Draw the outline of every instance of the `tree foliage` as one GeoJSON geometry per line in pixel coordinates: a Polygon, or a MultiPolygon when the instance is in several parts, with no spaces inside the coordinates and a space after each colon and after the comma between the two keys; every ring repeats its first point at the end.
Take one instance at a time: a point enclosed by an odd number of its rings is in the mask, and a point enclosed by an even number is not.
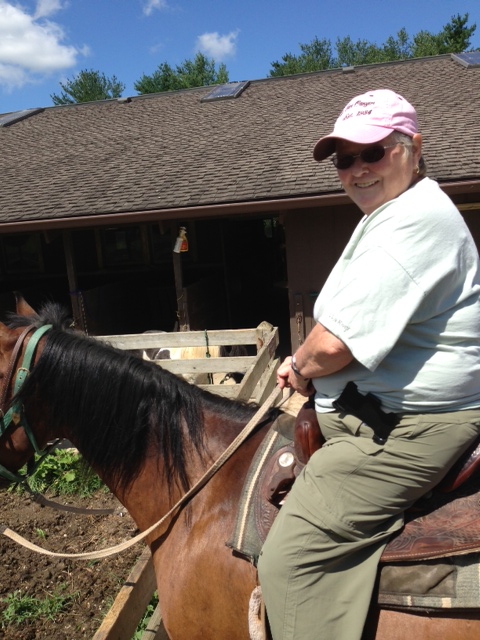
{"type": "Polygon", "coordinates": [[[139,80],[134,83],[135,90],[140,94],[146,94],[204,86],[227,83],[228,81],[228,73],[225,64],[221,63],[217,70],[216,65],[214,60],[207,57],[201,53],[197,53],[194,60],[186,60],[174,69],[166,62],[159,65],[152,75],[148,75],[144,74],[139,80]]]}
{"type": "Polygon", "coordinates": [[[332,46],[330,41],[326,39],[319,40],[316,36],[310,44],[300,44],[300,48],[302,52],[298,57],[290,53],[285,54],[282,58],[283,62],[272,62],[272,69],[270,76],[280,76],[308,72],[330,68],[335,65],[335,59],[332,52],[332,46]]]}
{"type": "Polygon", "coordinates": [[[110,78],[106,77],[105,74],[98,71],[85,69],[81,71],[75,76],[64,83],[59,83],[62,90],[61,95],[51,94],[51,99],[55,105],[74,104],[109,99],[119,98],[124,90],[126,86],[117,79],[115,75],[110,78]]]}
{"type": "Polygon", "coordinates": [[[310,44],[299,44],[301,52],[298,56],[288,53],[284,55],[281,62],[276,61],[271,63],[270,77],[275,77],[321,70],[346,66],[356,66],[383,62],[451,53],[458,53],[467,50],[470,46],[470,40],[476,29],[476,24],[467,27],[469,13],[463,16],[457,15],[436,34],[426,31],[420,31],[410,39],[404,27],[394,36],[390,36],[385,43],[379,45],[360,39],[355,42],[348,36],[344,38],[337,38],[335,45],[336,56],[334,55],[331,40],[314,38],[310,44]]]}

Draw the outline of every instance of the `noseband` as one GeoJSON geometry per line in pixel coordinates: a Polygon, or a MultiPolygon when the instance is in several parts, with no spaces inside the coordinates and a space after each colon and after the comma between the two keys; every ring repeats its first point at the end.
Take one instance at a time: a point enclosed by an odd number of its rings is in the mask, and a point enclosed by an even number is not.
{"type": "MultiPolygon", "coordinates": [[[[8,390],[13,379],[19,353],[28,334],[34,330],[34,326],[28,326],[19,337],[13,350],[5,380],[1,401],[0,438],[4,435],[11,424],[22,427],[26,434],[36,454],[46,453],[39,448],[35,437],[26,419],[22,404],[14,399],[29,374],[32,361],[40,339],[53,325],[46,325],[34,331],[26,347],[22,363],[16,372],[13,388],[13,402],[9,409],[5,412],[8,390]]],[[[29,474],[24,476],[11,472],[0,464],[0,477],[14,483],[23,482],[29,474]]],[[[40,461],[35,465],[36,469],[40,461]]]]}

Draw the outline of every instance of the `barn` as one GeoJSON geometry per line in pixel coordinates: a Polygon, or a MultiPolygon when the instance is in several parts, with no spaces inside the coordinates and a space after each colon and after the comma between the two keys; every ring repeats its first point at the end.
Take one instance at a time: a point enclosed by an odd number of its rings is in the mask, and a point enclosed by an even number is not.
{"type": "Polygon", "coordinates": [[[352,96],[376,88],[395,89],[416,106],[429,176],[437,180],[458,206],[480,247],[480,120],[477,113],[480,94],[480,60],[478,52],[338,69],[280,78],[235,82],[224,85],[73,105],[32,108],[0,115],[0,172],[0,311],[12,309],[12,291],[20,290],[34,307],[49,298],[70,306],[76,325],[92,335],[142,332],[149,329],[174,330],[254,327],[265,320],[280,328],[280,342],[286,352],[300,344],[311,327],[313,300],[362,214],[346,199],[331,162],[316,163],[311,155],[315,141],[330,130],[340,110],[352,96]]]}

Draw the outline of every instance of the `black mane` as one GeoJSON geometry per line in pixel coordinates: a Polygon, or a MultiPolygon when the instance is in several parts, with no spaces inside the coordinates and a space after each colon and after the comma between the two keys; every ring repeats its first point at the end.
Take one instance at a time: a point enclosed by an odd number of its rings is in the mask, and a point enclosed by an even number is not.
{"type": "Polygon", "coordinates": [[[185,489],[189,485],[184,449],[183,424],[187,426],[188,436],[199,452],[203,449],[204,409],[209,409],[231,421],[246,423],[254,414],[256,407],[211,394],[189,384],[155,364],[146,361],[68,328],[68,319],[62,308],[49,302],[34,317],[10,316],[9,327],[18,327],[32,324],[37,327],[52,323],[53,328],[47,333],[43,352],[19,393],[20,400],[27,406],[30,399],[48,409],[48,418],[53,429],[68,425],[85,460],[96,469],[101,469],[105,479],[119,487],[126,488],[137,476],[148,452],[154,450],[164,458],[167,482],[179,481],[185,489]]]}

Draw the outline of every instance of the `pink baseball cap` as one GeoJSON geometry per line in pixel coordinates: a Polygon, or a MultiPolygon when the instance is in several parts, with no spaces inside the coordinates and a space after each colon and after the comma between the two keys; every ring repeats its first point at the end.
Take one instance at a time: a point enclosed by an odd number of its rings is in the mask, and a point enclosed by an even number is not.
{"type": "Polygon", "coordinates": [[[320,139],[314,147],[313,155],[315,160],[321,161],[335,152],[335,139],[342,139],[361,144],[371,144],[380,141],[394,131],[398,131],[412,137],[417,131],[417,119],[414,107],[405,99],[393,91],[386,89],[380,89],[366,92],[352,99],[343,110],[336,122],[332,133],[320,139]]]}

